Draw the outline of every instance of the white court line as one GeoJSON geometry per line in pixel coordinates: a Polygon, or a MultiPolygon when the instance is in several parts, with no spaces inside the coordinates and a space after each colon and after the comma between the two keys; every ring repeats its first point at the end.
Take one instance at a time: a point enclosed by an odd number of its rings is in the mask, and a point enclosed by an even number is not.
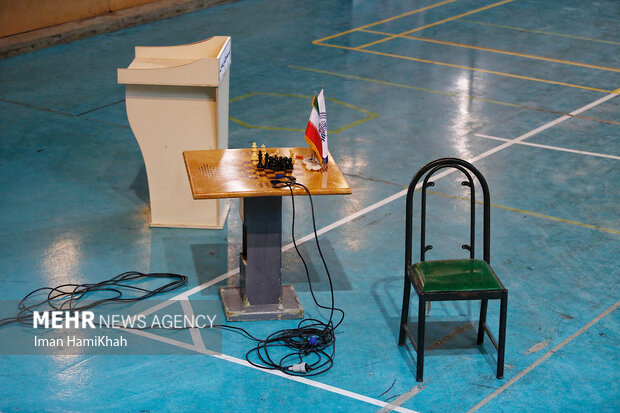
{"type": "MultiPolygon", "coordinates": [[[[570,113],[517,137],[468,160],[471,163],[475,162],[520,142],[543,131],[572,118],[570,115],[574,116],[603,103],[617,96],[616,92],[612,93],[570,113]]],[[[310,385],[360,400],[370,399],[369,403],[384,407],[387,403],[311,380],[295,376],[291,376],[275,371],[256,368],[244,360],[237,359],[230,356],[222,355],[218,358],[256,369],[310,385]]],[[[407,190],[403,190],[395,194],[318,230],[319,235],[327,232],[406,195],[407,190]]],[[[236,268],[216,278],[169,299],[168,304],[163,303],[143,312],[149,314],[155,309],[161,309],[181,299],[186,299],[191,295],[226,279],[237,273],[240,269],[236,268]]],[[[434,176],[434,181],[456,171],[456,169],[449,169],[434,176]]],[[[311,233],[296,241],[298,245],[313,238],[315,233],[311,233]]],[[[292,242],[281,249],[285,251],[293,247],[292,242]]],[[[152,335],[154,340],[159,340],[159,336],[152,335]]]]}
{"type": "Polygon", "coordinates": [[[473,162],[488,156],[520,142],[567,120],[573,119],[572,117],[601,104],[617,96],[618,96],[615,90],[614,93],[609,94],[574,111],[569,113],[569,115],[565,115],[522,135],[506,142],[469,160],[469,162],[473,162]]]}
{"type": "Polygon", "coordinates": [[[421,383],[400,396],[394,401],[389,403],[384,407],[376,413],[387,413],[395,410],[399,406],[417,394],[425,388],[426,388],[427,384],[424,384],[428,379],[421,383]]]}
{"type": "Polygon", "coordinates": [[[172,298],[173,299],[187,299],[189,296],[194,294],[213,285],[225,280],[238,273],[239,273],[239,267],[235,267],[237,268],[232,269],[225,273],[211,280],[193,288],[172,298]]]}
{"type": "Polygon", "coordinates": [[[169,306],[173,304],[178,301],[187,300],[189,296],[220,282],[223,281],[239,272],[239,268],[237,267],[211,280],[180,294],[158,304],[136,315],[137,316],[141,315],[145,316],[153,313],[169,306]]]}
{"type": "MultiPolygon", "coordinates": [[[[287,375],[277,370],[267,370],[253,366],[245,360],[240,359],[223,354],[219,355],[215,355],[215,357],[260,371],[265,372],[287,379],[291,380],[324,390],[371,404],[381,407],[386,407],[389,403],[353,392],[312,380],[303,377],[287,375]]],[[[413,410],[398,406],[395,411],[406,413],[419,413],[413,410]]]]}
{"type": "MultiPolygon", "coordinates": [[[[254,369],[262,372],[267,373],[314,387],[347,397],[371,404],[381,407],[387,407],[389,403],[336,387],[298,376],[290,376],[276,370],[267,370],[256,367],[244,360],[228,355],[216,353],[207,349],[200,349],[199,347],[164,337],[142,330],[121,329],[129,332],[158,341],[177,346],[226,361],[254,369]]],[[[397,406],[395,406],[394,411],[405,413],[420,413],[413,410],[397,406]]]]}
{"type": "MultiPolygon", "coordinates": [[[[196,328],[190,328],[189,331],[192,338],[193,343],[196,349],[198,349],[202,352],[206,352],[207,350],[205,346],[204,341],[201,334],[200,329],[196,328]]],[[[195,315],[192,307],[188,299],[184,299],[186,300],[181,300],[182,308],[185,316],[191,320],[195,320],[195,315]]]]}
{"type": "Polygon", "coordinates": [[[502,392],[536,367],[555,353],[565,346],[571,341],[580,335],[607,315],[620,306],[620,300],[602,313],[579,330],[563,341],[538,359],[524,370],[503,385],[477,404],[466,413],[474,412],[483,406],[502,392]]]}
{"type": "MultiPolygon", "coordinates": [[[[519,145],[524,145],[554,150],[579,154],[600,157],[620,160],[620,156],[611,155],[592,152],[583,151],[577,150],[554,146],[533,143],[527,142],[518,142],[519,145]]],[[[494,140],[508,142],[510,141],[510,139],[502,138],[483,134],[475,133],[474,135],[478,137],[494,140]]]]}

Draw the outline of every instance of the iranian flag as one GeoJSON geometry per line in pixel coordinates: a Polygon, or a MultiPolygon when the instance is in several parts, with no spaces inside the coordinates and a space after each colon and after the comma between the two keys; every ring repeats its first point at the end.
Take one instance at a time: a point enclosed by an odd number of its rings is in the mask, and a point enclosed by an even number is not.
{"type": "Polygon", "coordinates": [[[313,97],[311,113],[305,133],[305,140],[310,146],[312,148],[318,159],[320,159],[324,165],[328,163],[328,148],[326,120],[326,112],[324,94],[322,89],[318,96],[313,97]]]}

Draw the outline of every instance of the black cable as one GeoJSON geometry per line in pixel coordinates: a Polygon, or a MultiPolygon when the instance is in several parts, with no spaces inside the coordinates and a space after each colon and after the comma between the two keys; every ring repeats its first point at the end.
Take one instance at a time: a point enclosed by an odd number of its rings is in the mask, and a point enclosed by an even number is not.
{"type": "MultiPolygon", "coordinates": [[[[299,322],[296,328],[279,330],[273,333],[264,340],[253,338],[258,344],[246,353],[246,360],[255,367],[273,370],[278,370],[289,375],[300,375],[311,376],[320,374],[330,369],[333,365],[335,354],[335,330],[342,322],[344,318],[344,311],[335,306],[332,278],[319,244],[314,208],[311,193],[305,185],[296,182],[295,178],[286,176],[281,180],[271,180],[274,187],[288,187],[291,193],[292,211],[292,238],[295,249],[303,264],[312,297],[316,305],[321,308],[330,310],[330,315],[327,323],[311,318],[304,319],[299,322]],[[315,295],[306,262],[298,247],[295,236],[295,220],[296,214],[294,190],[294,185],[303,188],[308,195],[311,207],[313,228],[317,248],[328,278],[330,290],[331,306],[325,306],[319,303],[315,295]],[[270,354],[271,349],[282,348],[292,350],[277,360],[270,354]],[[306,362],[306,366],[299,372],[289,370],[293,365],[306,362]],[[333,320],[334,312],[339,312],[341,316],[335,326],[333,320]],[[258,358],[260,364],[252,360],[252,356],[258,358]]],[[[250,336],[248,332],[241,328],[235,327],[234,330],[240,331],[250,336]]],[[[216,325],[225,329],[233,329],[230,325],[216,325]]]]}
{"type": "Polygon", "coordinates": [[[18,316],[0,319],[0,327],[16,322],[26,326],[32,326],[33,312],[38,308],[45,306],[44,311],[51,310],[75,312],[87,310],[103,304],[114,302],[128,303],[141,301],[157,295],[175,290],[185,285],[188,280],[187,276],[170,273],[152,273],[148,274],[135,271],[130,271],[118,275],[110,279],[96,283],[72,284],[65,284],[54,287],[42,287],[31,292],[22,299],[18,305],[18,316]],[[146,279],[169,279],[173,280],[152,290],[129,284],[128,283],[146,279]],[[92,293],[112,293],[111,297],[96,300],[86,303],[81,303],[92,293]],[[33,297],[41,292],[48,292],[46,297],[37,301],[33,297]],[[138,294],[130,297],[124,296],[124,292],[132,292],[138,294]]]}

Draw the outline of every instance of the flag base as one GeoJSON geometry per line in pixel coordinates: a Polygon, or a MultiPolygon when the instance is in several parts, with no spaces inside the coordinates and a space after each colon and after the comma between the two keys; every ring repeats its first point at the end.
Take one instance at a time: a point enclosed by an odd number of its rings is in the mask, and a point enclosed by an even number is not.
{"type": "Polygon", "coordinates": [[[320,162],[313,158],[306,158],[308,159],[303,159],[303,162],[307,170],[316,171],[321,170],[323,166],[320,162]]]}

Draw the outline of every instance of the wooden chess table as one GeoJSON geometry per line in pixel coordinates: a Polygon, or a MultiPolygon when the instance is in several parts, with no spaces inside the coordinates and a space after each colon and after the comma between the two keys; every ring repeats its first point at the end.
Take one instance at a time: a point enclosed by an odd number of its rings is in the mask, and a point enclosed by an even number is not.
{"type": "MultiPolygon", "coordinates": [[[[326,171],[308,171],[300,158],[295,160],[293,171],[279,172],[256,169],[251,162],[251,149],[192,150],[183,153],[194,199],[240,198],[240,211],[243,223],[243,241],[240,262],[241,287],[220,287],[220,294],[227,321],[243,321],[303,318],[303,310],[292,285],[281,285],[282,196],[290,196],[289,187],[274,188],[270,180],[276,178],[276,174],[294,176],[298,182],[306,186],[312,195],[342,195],[351,194],[351,189],[331,155],[326,171]]],[[[292,148],[295,154],[308,158],[311,154],[311,148],[292,148]]],[[[303,188],[293,187],[294,196],[307,194],[303,188]]],[[[282,156],[289,156],[289,148],[277,148],[282,156]]],[[[272,156],[276,148],[267,148],[267,152],[272,156]]]]}

